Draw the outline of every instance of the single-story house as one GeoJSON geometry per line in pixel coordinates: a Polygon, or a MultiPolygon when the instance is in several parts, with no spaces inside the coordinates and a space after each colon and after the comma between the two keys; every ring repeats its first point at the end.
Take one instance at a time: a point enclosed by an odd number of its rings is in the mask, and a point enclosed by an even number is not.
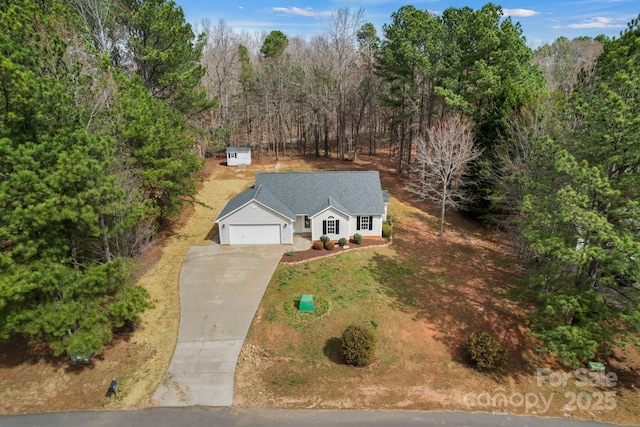
{"type": "Polygon", "coordinates": [[[293,234],[309,234],[312,240],[319,240],[322,235],[326,235],[333,241],[352,238],[354,234],[360,234],[364,238],[380,238],[382,234],[382,223],[386,220],[389,197],[388,192],[381,188],[379,173],[375,171],[324,171],[320,172],[258,173],[254,185],[229,201],[214,221],[219,225],[220,244],[293,244],[293,234]]]}
{"type": "Polygon", "coordinates": [[[251,149],[248,147],[227,147],[226,152],[227,166],[247,166],[251,164],[251,149]]]}

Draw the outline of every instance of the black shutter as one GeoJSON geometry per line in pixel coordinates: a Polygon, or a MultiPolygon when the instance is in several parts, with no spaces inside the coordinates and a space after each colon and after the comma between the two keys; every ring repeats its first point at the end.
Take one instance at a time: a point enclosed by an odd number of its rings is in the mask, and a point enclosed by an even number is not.
{"type": "Polygon", "coordinates": [[[324,220],[323,223],[323,235],[326,235],[326,228],[327,230],[326,220],[324,220]]]}
{"type": "Polygon", "coordinates": [[[357,216],[357,225],[356,230],[360,230],[361,224],[360,219],[361,221],[361,217],[359,216],[357,216]]]}
{"type": "Polygon", "coordinates": [[[335,233],[338,234],[339,234],[339,220],[335,220],[335,233]]]}
{"type": "Polygon", "coordinates": [[[369,216],[369,230],[372,230],[373,228],[373,216],[369,216]]]}

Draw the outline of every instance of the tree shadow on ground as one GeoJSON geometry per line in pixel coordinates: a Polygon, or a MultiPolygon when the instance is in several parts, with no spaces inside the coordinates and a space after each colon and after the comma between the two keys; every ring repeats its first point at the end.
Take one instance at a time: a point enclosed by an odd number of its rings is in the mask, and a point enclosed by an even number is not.
{"type": "Polygon", "coordinates": [[[618,380],[615,387],[622,387],[634,393],[637,393],[637,388],[640,383],[640,368],[637,367],[638,361],[634,351],[627,352],[627,347],[633,346],[635,344],[627,344],[627,346],[616,349],[612,354],[607,357],[603,358],[605,362],[605,375],[612,372],[616,374],[618,380]]]}
{"type": "Polygon", "coordinates": [[[498,336],[505,350],[505,365],[490,374],[497,376],[529,375],[535,372],[536,358],[532,356],[531,345],[525,330],[524,312],[516,301],[507,298],[519,276],[513,267],[515,261],[505,246],[496,245],[496,241],[488,242],[474,234],[455,228],[439,238],[432,216],[423,212],[413,212],[402,217],[394,226],[394,257],[376,253],[372,258],[371,273],[383,287],[386,294],[392,298],[394,308],[414,315],[416,320],[423,319],[434,325],[438,332],[435,338],[444,344],[453,360],[459,363],[469,364],[466,352],[466,340],[470,333],[476,330],[486,330],[498,336]]]}
{"type": "Polygon", "coordinates": [[[26,339],[19,335],[14,335],[7,340],[0,342],[0,367],[5,368],[11,368],[25,364],[34,365],[43,361],[54,367],[60,367],[68,364],[68,358],[61,356],[55,357],[50,348],[43,344],[31,345],[26,339]]]}
{"type": "Polygon", "coordinates": [[[65,367],[65,372],[71,374],[80,374],[86,370],[90,370],[95,368],[94,358],[90,358],[87,362],[71,362],[65,367]]]}
{"type": "Polygon", "coordinates": [[[129,342],[133,333],[135,332],[137,325],[127,321],[121,328],[116,328],[113,332],[113,340],[99,352],[91,355],[88,361],[73,361],[69,355],[65,354],[55,357],[50,347],[43,343],[30,344],[26,338],[19,334],[15,334],[8,339],[0,342],[0,368],[12,368],[27,364],[34,365],[43,362],[56,369],[64,368],[65,372],[70,373],[78,374],[86,370],[95,369],[95,360],[104,361],[104,350],[117,346],[120,342],[129,342]]]}
{"type": "Polygon", "coordinates": [[[328,359],[334,363],[339,364],[345,364],[342,351],[342,339],[339,337],[332,337],[327,339],[323,348],[323,353],[328,359]]]}
{"type": "Polygon", "coordinates": [[[46,345],[42,343],[32,345],[20,335],[15,335],[5,341],[0,342],[0,368],[13,368],[24,365],[34,365],[43,362],[55,369],[63,368],[66,373],[74,374],[78,374],[86,370],[95,368],[94,358],[98,358],[102,355],[94,355],[86,362],[76,362],[72,361],[69,355],[54,356],[52,350],[46,345]]]}

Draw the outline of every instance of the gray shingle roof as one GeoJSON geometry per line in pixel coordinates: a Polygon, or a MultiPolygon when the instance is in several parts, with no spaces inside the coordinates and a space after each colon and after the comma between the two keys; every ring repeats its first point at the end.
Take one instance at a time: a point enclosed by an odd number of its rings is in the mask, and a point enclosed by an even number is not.
{"type": "Polygon", "coordinates": [[[216,221],[224,217],[253,200],[256,190],[253,186],[233,198],[227,203],[216,219],[216,221]]]}
{"type": "MultiPolygon", "coordinates": [[[[381,188],[379,175],[377,171],[324,171],[320,172],[262,173],[256,174],[256,181],[254,186],[230,200],[215,220],[221,219],[254,199],[287,217],[294,221],[296,215],[307,215],[311,216],[331,206],[350,215],[384,215],[385,200],[385,193],[381,188]]],[[[386,197],[388,201],[388,192],[386,197]]]]}
{"type": "Polygon", "coordinates": [[[295,212],[293,212],[285,205],[267,188],[260,184],[261,185],[254,186],[256,190],[254,197],[257,201],[292,220],[295,220],[295,212]]]}

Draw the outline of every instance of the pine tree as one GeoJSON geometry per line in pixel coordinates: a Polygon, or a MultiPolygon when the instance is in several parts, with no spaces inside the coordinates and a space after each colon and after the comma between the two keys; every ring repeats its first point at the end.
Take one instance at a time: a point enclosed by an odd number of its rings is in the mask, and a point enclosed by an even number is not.
{"type": "Polygon", "coordinates": [[[605,353],[630,331],[640,330],[640,297],[637,287],[640,282],[640,208],[638,146],[640,101],[640,75],[636,65],[640,59],[638,22],[634,21],[620,38],[606,41],[594,74],[585,80],[575,89],[567,106],[566,122],[569,132],[558,132],[538,146],[538,158],[552,159],[546,164],[538,162],[543,172],[538,172],[535,179],[524,180],[524,197],[519,225],[531,259],[528,289],[534,297],[537,308],[529,320],[533,333],[566,364],[576,366],[600,352],[605,353]]]}
{"type": "Polygon", "coordinates": [[[215,106],[218,102],[208,100],[201,85],[204,69],[200,62],[205,41],[204,35],[195,36],[190,24],[186,23],[183,11],[173,0],[122,0],[123,6],[120,17],[129,35],[128,42],[128,49],[122,53],[123,57],[131,59],[135,65],[135,70],[145,86],[155,98],[162,101],[183,114],[192,116],[215,106]]]}
{"type": "Polygon", "coordinates": [[[0,336],[4,339],[19,333],[33,342],[46,342],[57,356],[65,352],[85,354],[98,350],[111,340],[113,329],[138,321],[139,313],[149,306],[147,291],[128,283],[129,260],[115,256],[109,246],[109,239],[121,231],[120,224],[105,220],[117,210],[123,223],[130,224],[139,220],[144,211],[134,208],[124,211],[121,206],[123,194],[110,170],[115,159],[112,141],[102,136],[89,136],[83,123],[86,114],[76,98],[78,81],[84,81],[80,66],[70,57],[66,41],[74,31],[72,15],[62,4],[25,1],[0,10],[0,43],[4,54],[0,71],[5,97],[0,116],[0,204],[4,207],[0,212],[0,336]]]}

